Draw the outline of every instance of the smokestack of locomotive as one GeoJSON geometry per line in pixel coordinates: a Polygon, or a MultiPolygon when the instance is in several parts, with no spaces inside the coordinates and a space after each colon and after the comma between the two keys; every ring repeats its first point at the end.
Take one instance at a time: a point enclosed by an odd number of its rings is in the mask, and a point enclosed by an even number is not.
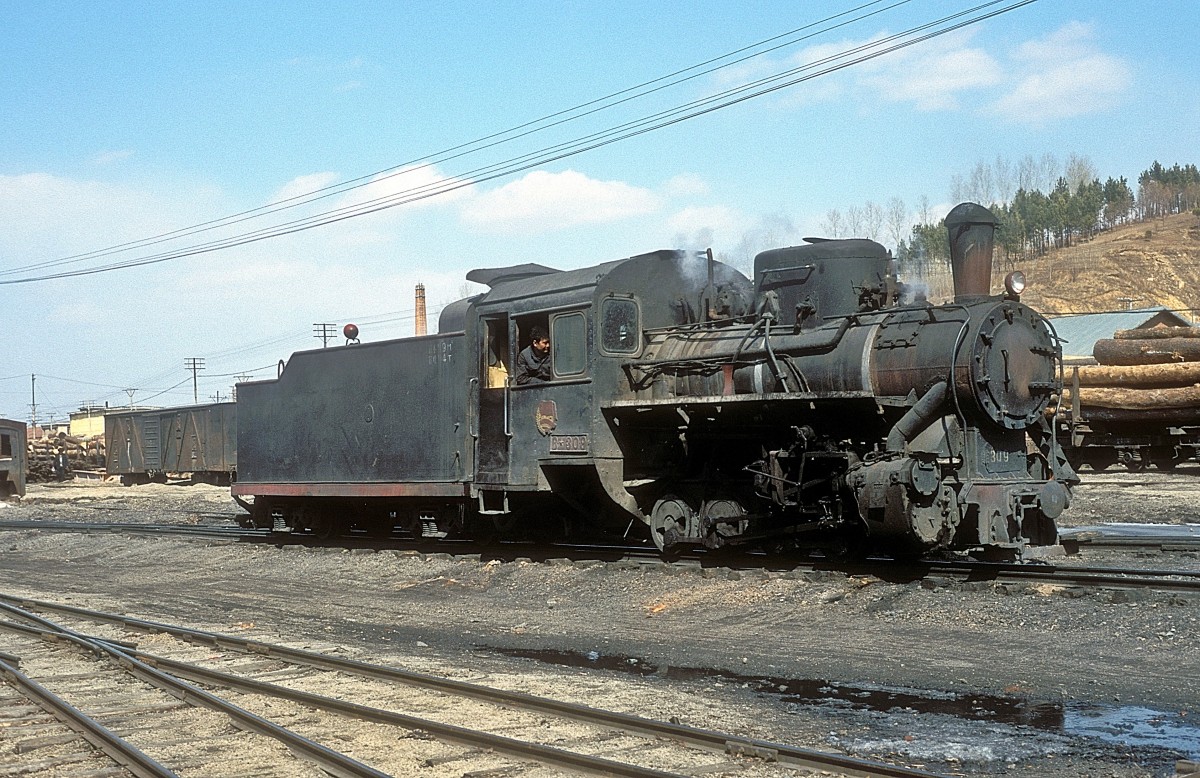
{"type": "Polygon", "coordinates": [[[962,203],[950,211],[945,220],[949,238],[955,302],[964,302],[989,295],[991,291],[991,273],[995,231],[998,221],[991,211],[975,203],[962,203]]]}

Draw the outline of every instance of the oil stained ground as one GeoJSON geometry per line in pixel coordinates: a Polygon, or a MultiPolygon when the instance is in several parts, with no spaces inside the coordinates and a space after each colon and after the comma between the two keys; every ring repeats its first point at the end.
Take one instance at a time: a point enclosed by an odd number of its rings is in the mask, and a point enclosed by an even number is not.
{"type": "Polygon", "coordinates": [[[1054,734],[1095,739],[1127,747],[1163,749],[1191,759],[1200,759],[1200,711],[1165,712],[1137,706],[1108,706],[1078,703],[1037,702],[1013,697],[920,690],[873,685],[854,685],[818,680],[741,675],[713,669],[655,665],[635,657],[564,651],[491,648],[498,653],[560,666],[608,670],[644,676],[686,681],[704,680],[741,685],[756,692],[778,696],[782,702],[795,705],[814,705],[835,702],[865,710],[881,712],[903,711],[954,716],[965,719],[1031,727],[1054,734]]]}

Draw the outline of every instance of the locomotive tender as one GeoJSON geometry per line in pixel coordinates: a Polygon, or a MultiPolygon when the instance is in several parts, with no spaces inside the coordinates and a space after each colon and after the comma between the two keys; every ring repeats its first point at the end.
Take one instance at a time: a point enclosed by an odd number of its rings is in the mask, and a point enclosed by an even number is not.
{"type": "Polygon", "coordinates": [[[438,334],[295,353],[273,380],[242,383],[238,393],[238,479],[231,489],[256,524],[322,532],[346,525],[431,536],[533,526],[544,516],[575,515],[568,525],[618,535],[645,533],[659,546],[748,544],[777,549],[809,547],[914,555],[933,550],[976,550],[1021,558],[1058,541],[1055,519],[1068,505],[1075,476],[1059,450],[1045,409],[1061,391],[1061,349],[1047,320],[1018,300],[1024,279],[1012,273],[1002,296],[988,294],[995,217],[980,205],[962,204],[948,216],[956,297],[950,305],[900,304],[902,293],[889,252],[871,240],[828,240],[757,255],[753,280],[701,253],[661,251],[568,272],[531,264],[468,273],[490,291],[448,306],[441,314],[438,334]],[[516,386],[507,373],[536,325],[551,333],[552,381],[516,386]]]}

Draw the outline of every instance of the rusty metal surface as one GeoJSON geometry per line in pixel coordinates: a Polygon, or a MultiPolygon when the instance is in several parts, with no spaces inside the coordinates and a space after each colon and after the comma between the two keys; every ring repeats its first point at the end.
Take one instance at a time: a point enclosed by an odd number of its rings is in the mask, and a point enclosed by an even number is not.
{"type": "Polygon", "coordinates": [[[357,483],[350,482],[336,483],[245,483],[239,482],[232,485],[230,493],[240,496],[258,495],[276,497],[341,497],[364,498],[387,497],[464,497],[468,492],[464,483],[357,483]]]}

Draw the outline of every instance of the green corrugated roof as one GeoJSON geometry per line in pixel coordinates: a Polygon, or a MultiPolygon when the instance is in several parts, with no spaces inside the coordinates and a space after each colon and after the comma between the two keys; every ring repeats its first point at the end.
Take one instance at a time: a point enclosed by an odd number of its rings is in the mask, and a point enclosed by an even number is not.
{"type": "Polygon", "coordinates": [[[1059,336],[1064,341],[1063,352],[1066,357],[1091,357],[1095,343],[1099,340],[1112,338],[1115,332],[1154,326],[1161,323],[1170,326],[1189,326],[1191,323],[1164,307],[1156,307],[1123,311],[1069,315],[1050,318],[1050,320],[1059,336]]]}

